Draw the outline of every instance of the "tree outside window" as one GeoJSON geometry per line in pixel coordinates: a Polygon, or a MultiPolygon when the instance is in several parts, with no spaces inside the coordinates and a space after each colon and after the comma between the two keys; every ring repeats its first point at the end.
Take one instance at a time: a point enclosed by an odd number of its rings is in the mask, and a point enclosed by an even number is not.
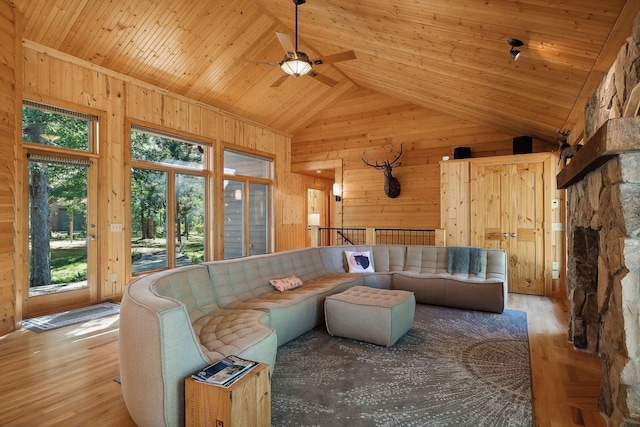
{"type": "Polygon", "coordinates": [[[205,217],[206,196],[205,189],[204,154],[206,146],[193,141],[187,141],[148,129],[134,128],[131,133],[131,155],[133,167],[131,173],[131,270],[134,274],[205,261],[206,236],[205,217]]]}

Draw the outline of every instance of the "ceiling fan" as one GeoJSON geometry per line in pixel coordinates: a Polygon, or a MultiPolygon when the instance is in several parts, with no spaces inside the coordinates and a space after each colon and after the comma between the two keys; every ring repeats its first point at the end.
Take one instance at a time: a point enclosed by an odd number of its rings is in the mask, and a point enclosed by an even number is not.
{"type": "Polygon", "coordinates": [[[279,62],[271,62],[257,61],[239,58],[233,58],[236,60],[261,64],[265,64],[271,66],[279,66],[286,73],[273,83],[270,87],[279,87],[289,76],[298,77],[307,74],[321,82],[331,87],[335,86],[338,82],[326,76],[319,74],[312,69],[314,65],[330,64],[338,62],[356,59],[355,53],[353,50],[331,55],[313,60],[311,60],[307,54],[298,50],[298,6],[305,3],[307,0],[293,0],[295,7],[295,46],[288,34],[276,32],[277,37],[285,52],[284,58],[279,62]]]}

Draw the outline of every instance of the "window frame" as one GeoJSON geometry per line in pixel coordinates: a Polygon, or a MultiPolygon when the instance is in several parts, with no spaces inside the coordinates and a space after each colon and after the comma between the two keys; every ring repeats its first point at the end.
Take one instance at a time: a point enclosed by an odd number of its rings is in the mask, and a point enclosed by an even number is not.
{"type": "Polygon", "coordinates": [[[212,195],[213,164],[212,160],[214,146],[213,142],[197,139],[191,136],[186,136],[175,130],[168,130],[140,124],[131,121],[127,127],[129,131],[127,135],[128,140],[126,156],[131,164],[128,170],[128,184],[127,197],[129,217],[129,223],[127,241],[128,254],[127,261],[127,268],[128,276],[135,278],[157,271],[167,270],[176,267],[176,241],[175,224],[176,218],[175,203],[177,195],[176,186],[176,175],[198,176],[204,178],[204,221],[205,225],[204,234],[204,261],[211,261],[213,253],[212,208],[213,199],[212,195]],[[131,258],[132,250],[131,240],[132,236],[132,219],[131,215],[132,201],[132,194],[131,190],[132,180],[131,173],[134,168],[151,170],[166,173],[167,180],[166,185],[166,240],[167,266],[163,268],[133,273],[132,268],[132,262],[131,258]],[[131,135],[134,131],[189,144],[203,146],[203,168],[137,159],[132,158],[131,145],[131,135]]]}
{"type": "MultiPolygon", "coordinates": [[[[102,219],[101,210],[102,201],[98,198],[100,167],[100,149],[103,143],[100,128],[106,117],[103,112],[90,107],[71,104],[57,99],[53,102],[23,98],[21,104],[20,116],[19,145],[24,160],[17,176],[16,206],[20,206],[24,213],[29,213],[29,158],[39,161],[88,167],[87,184],[87,210],[86,214],[87,234],[89,234],[89,227],[95,225],[94,234],[99,237],[102,231],[99,226],[102,219]],[[24,126],[22,118],[25,107],[86,120],[88,145],[86,150],[41,144],[23,140],[22,134],[24,126]]],[[[87,275],[88,287],[79,289],[64,291],[64,299],[57,293],[34,296],[29,296],[29,261],[16,271],[17,282],[23,283],[22,291],[25,296],[21,301],[22,311],[27,315],[48,313],[100,300],[103,291],[101,285],[101,268],[99,254],[99,239],[87,239],[87,275]]],[[[25,237],[30,235],[28,214],[19,214],[16,220],[16,227],[25,237]]],[[[16,247],[17,258],[29,260],[29,237],[25,238],[16,247]]]]}
{"type": "MultiPolygon", "coordinates": [[[[267,232],[266,253],[270,253],[274,251],[275,244],[274,240],[274,201],[275,171],[275,157],[267,153],[244,150],[234,146],[228,145],[221,146],[222,175],[222,179],[220,183],[222,202],[224,205],[224,183],[226,180],[242,182],[244,232],[243,241],[243,249],[241,257],[256,255],[251,253],[251,235],[250,231],[251,227],[251,217],[250,213],[251,203],[250,188],[251,184],[259,184],[266,185],[268,206],[267,211],[267,232]],[[233,175],[225,173],[224,154],[228,151],[237,154],[249,157],[257,158],[268,162],[269,170],[269,178],[262,178],[253,176],[238,174],[233,175]]],[[[225,242],[224,235],[222,235],[221,243],[221,258],[226,260],[225,249],[225,242]]],[[[224,224],[221,220],[222,229],[219,233],[224,234],[224,224]]],[[[225,216],[223,209],[222,214],[223,221],[225,216]]]]}

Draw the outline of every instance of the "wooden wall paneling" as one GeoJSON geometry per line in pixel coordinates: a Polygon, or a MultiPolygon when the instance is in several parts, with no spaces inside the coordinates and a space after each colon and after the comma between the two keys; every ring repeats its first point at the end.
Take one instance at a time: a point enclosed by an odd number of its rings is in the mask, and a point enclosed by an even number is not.
{"type": "Polygon", "coordinates": [[[204,137],[204,131],[202,128],[202,115],[203,109],[199,106],[190,103],[186,105],[188,117],[187,124],[186,122],[187,127],[185,131],[192,134],[201,135],[204,137]]]}
{"type": "Polygon", "coordinates": [[[313,178],[300,174],[292,173],[284,168],[278,169],[277,182],[277,195],[275,198],[275,220],[276,224],[275,237],[275,251],[282,251],[290,249],[305,247],[306,243],[307,233],[306,226],[306,189],[313,178]]]}
{"type": "Polygon", "coordinates": [[[343,225],[347,227],[380,226],[391,223],[409,228],[440,228],[440,174],[439,163],[444,155],[453,157],[454,148],[460,146],[470,146],[475,157],[499,154],[512,154],[512,136],[487,126],[415,106],[399,100],[362,89],[354,89],[317,116],[316,120],[294,136],[292,147],[292,162],[304,164],[341,159],[343,166],[343,201],[340,205],[343,217],[343,225]],[[401,166],[393,170],[393,175],[401,181],[402,191],[398,199],[388,199],[383,192],[383,177],[381,172],[365,166],[360,159],[364,152],[369,161],[384,160],[384,153],[380,145],[392,146],[397,150],[401,141],[404,152],[401,166]]]}
{"type": "Polygon", "coordinates": [[[123,233],[109,231],[109,223],[122,223],[126,228],[126,220],[123,172],[125,165],[123,146],[124,130],[125,93],[124,84],[121,80],[105,75],[94,69],[89,69],[55,56],[55,52],[34,51],[28,47],[25,50],[25,81],[36,78],[37,85],[25,85],[25,93],[29,98],[38,100],[48,104],[83,111],[90,107],[98,111],[90,111],[100,116],[101,126],[99,132],[98,150],[100,154],[98,161],[99,186],[91,191],[98,191],[99,195],[98,203],[100,215],[97,226],[99,235],[98,293],[92,296],[92,301],[120,296],[128,282],[125,266],[126,257],[124,251],[126,241],[122,237],[123,233]],[[48,78],[52,72],[56,78],[48,78]],[[116,280],[111,280],[114,273],[116,280]]]}
{"type": "Polygon", "coordinates": [[[16,209],[17,161],[17,143],[21,135],[21,118],[20,107],[21,87],[20,64],[22,28],[22,14],[7,1],[0,1],[0,71],[0,140],[0,144],[3,148],[0,158],[0,245],[2,249],[0,253],[0,315],[0,336],[13,331],[21,316],[21,305],[18,300],[21,294],[15,290],[18,276],[16,265],[16,244],[15,233],[17,226],[16,209]]]}
{"type": "Polygon", "coordinates": [[[550,207],[550,218],[545,225],[545,241],[549,242],[549,248],[545,253],[545,257],[548,257],[547,262],[548,269],[546,274],[545,289],[546,294],[554,298],[566,298],[566,227],[566,201],[565,196],[566,192],[557,188],[556,181],[548,182],[546,177],[555,177],[559,171],[559,161],[557,153],[552,153],[548,161],[545,162],[545,182],[548,188],[545,199],[545,208],[550,207]],[[552,279],[552,270],[549,266],[549,262],[557,261],[559,264],[559,275],[558,279],[552,279]],[[553,223],[563,224],[562,231],[557,231],[553,230],[553,223]],[[557,202],[557,207],[553,207],[553,202],[554,198],[557,202]]]}
{"type": "Polygon", "coordinates": [[[107,259],[99,262],[101,290],[100,299],[117,298],[122,295],[129,281],[127,241],[129,236],[130,227],[127,197],[127,187],[131,186],[128,179],[130,168],[130,162],[125,149],[125,143],[128,139],[128,130],[125,126],[126,90],[124,82],[110,76],[101,75],[106,112],[104,116],[106,123],[105,132],[100,132],[100,150],[99,187],[100,185],[98,204],[100,212],[105,214],[106,218],[99,218],[99,224],[101,236],[99,260],[107,259]],[[124,231],[110,231],[110,224],[119,223],[123,225],[124,231]],[[115,274],[115,282],[111,277],[115,274]]]}
{"type": "Polygon", "coordinates": [[[470,164],[468,160],[450,160],[440,162],[441,175],[440,184],[441,220],[440,228],[445,229],[446,245],[470,245],[470,164]]]}
{"type": "Polygon", "coordinates": [[[215,201],[224,200],[224,188],[220,184],[223,179],[224,172],[223,168],[218,166],[224,164],[223,156],[224,152],[222,144],[215,144],[213,148],[213,160],[214,164],[212,188],[213,200],[210,200],[210,206],[213,210],[213,223],[209,225],[212,229],[209,235],[213,237],[213,259],[224,259],[224,203],[218,203],[215,201]]]}
{"type": "MultiPolygon", "coordinates": [[[[108,231],[111,223],[122,223],[126,229],[129,225],[129,218],[127,194],[129,162],[126,146],[128,139],[128,126],[124,126],[126,118],[189,136],[201,138],[217,146],[223,141],[230,145],[269,154],[274,157],[276,172],[275,196],[274,221],[273,236],[287,236],[276,243],[276,249],[281,250],[304,247],[306,237],[303,220],[304,203],[296,203],[295,199],[303,194],[304,180],[289,170],[286,165],[290,158],[290,138],[184,97],[79,60],[42,46],[27,42],[24,54],[25,93],[29,98],[71,109],[91,107],[101,111],[100,146],[100,235],[100,298],[116,298],[121,295],[130,279],[128,268],[127,233],[108,231]],[[48,78],[51,72],[61,79],[55,82],[48,78]],[[277,200],[280,193],[286,202],[277,200]],[[117,279],[114,283],[111,279],[113,273],[117,279]],[[277,188],[284,185],[284,190],[277,188]]],[[[216,222],[210,229],[213,236],[213,258],[220,258],[222,245],[221,223],[216,222]]],[[[214,173],[210,185],[214,194],[222,181],[214,173]]],[[[217,165],[213,169],[221,172],[222,158],[220,152],[212,156],[217,165]]],[[[216,209],[214,203],[209,209],[216,209]]]]}

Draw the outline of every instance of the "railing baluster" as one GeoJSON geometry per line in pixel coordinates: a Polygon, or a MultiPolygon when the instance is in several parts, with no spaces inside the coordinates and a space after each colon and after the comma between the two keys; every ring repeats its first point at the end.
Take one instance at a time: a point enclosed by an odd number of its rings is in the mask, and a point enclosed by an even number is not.
{"type": "MultiPolygon", "coordinates": [[[[435,245],[435,230],[419,229],[399,229],[377,228],[374,231],[375,241],[381,245],[435,245]]],[[[367,244],[367,230],[364,228],[320,228],[320,246],[350,245],[363,245],[367,244]]]]}

